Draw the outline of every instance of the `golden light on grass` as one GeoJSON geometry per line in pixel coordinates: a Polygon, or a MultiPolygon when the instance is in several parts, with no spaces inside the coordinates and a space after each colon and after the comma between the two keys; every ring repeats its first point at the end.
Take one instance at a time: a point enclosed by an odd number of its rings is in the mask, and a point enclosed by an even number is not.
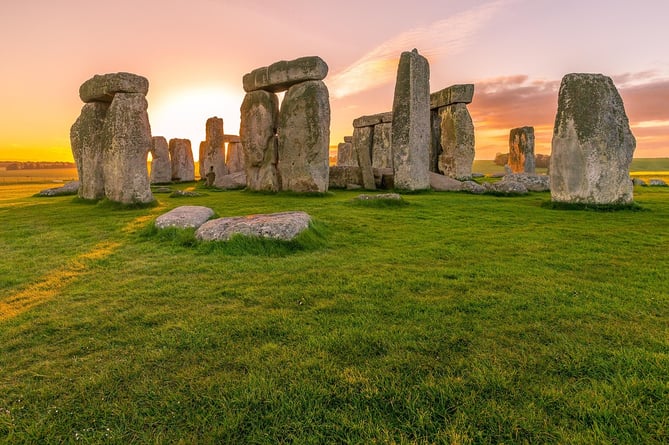
{"type": "Polygon", "coordinates": [[[104,258],[113,253],[120,245],[120,243],[114,242],[102,242],[97,245],[90,251],[76,257],[63,267],[54,271],[42,280],[30,286],[23,290],[12,295],[0,302],[0,322],[17,316],[53,298],[64,288],[80,276],[87,271],[90,262],[104,258]]]}

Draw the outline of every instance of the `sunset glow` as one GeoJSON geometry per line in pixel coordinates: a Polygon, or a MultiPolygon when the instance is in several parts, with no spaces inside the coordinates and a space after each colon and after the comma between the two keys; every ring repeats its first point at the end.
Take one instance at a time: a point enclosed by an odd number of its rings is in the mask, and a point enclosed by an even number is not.
{"type": "Polygon", "coordinates": [[[0,56],[3,60],[0,120],[0,160],[72,161],[68,132],[83,106],[78,96],[78,86],[93,75],[126,70],[149,78],[149,115],[153,135],[190,139],[195,152],[205,133],[206,118],[223,117],[226,134],[239,133],[239,107],[243,99],[242,76],[255,68],[308,55],[319,55],[330,65],[326,82],[331,95],[331,146],[352,134],[352,120],[362,115],[391,111],[399,53],[416,48],[429,59],[432,92],[457,83],[474,83],[477,89],[469,108],[476,128],[476,159],[492,159],[497,152],[507,152],[509,129],[527,125],[535,127],[537,153],[549,153],[560,79],[569,72],[598,72],[612,77],[623,98],[637,144],[636,157],[669,157],[669,63],[664,46],[669,36],[663,17],[669,16],[669,3],[663,0],[641,0],[637,2],[564,0],[557,9],[553,2],[522,0],[478,0],[466,2],[428,0],[401,6],[379,1],[362,2],[343,0],[328,8],[302,8],[302,2],[289,0],[276,7],[271,1],[245,2],[238,0],[195,0],[191,2],[119,0],[111,11],[75,0],[40,2],[38,7],[32,2],[11,2],[3,6],[0,23],[0,56]],[[99,26],[102,15],[106,23],[123,23],[118,27],[99,26]]]}

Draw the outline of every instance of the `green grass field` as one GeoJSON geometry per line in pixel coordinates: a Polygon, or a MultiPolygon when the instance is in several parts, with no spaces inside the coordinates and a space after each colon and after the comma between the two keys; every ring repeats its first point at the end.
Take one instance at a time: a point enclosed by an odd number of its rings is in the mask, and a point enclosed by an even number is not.
{"type": "Polygon", "coordinates": [[[377,207],[353,205],[354,192],[336,191],[320,197],[209,191],[189,183],[207,196],[177,199],[158,193],[158,207],[123,211],[104,204],[81,203],[72,197],[36,198],[31,195],[51,184],[0,184],[0,443],[223,443],[238,444],[313,443],[466,444],[481,443],[660,444],[669,442],[669,188],[637,187],[634,195],[642,211],[559,211],[541,207],[551,198],[547,192],[511,198],[448,193],[404,195],[407,206],[377,207]],[[227,245],[196,243],[189,231],[154,232],[150,227],[157,216],[179,205],[207,205],[223,216],[291,210],[305,210],[316,220],[311,231],[290,244],[239,240],[227,245]]]}

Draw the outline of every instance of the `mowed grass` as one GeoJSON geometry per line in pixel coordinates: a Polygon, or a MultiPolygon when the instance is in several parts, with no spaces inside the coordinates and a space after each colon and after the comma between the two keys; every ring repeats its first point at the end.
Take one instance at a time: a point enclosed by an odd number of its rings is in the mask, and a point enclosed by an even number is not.
{"type": "Polygon", "coordinates": [[[210,191],[188,184],[207,196],[177,199],[158,193],[158,207],[140,210],[115,210],[103,204],[84,204],[71,197],[34,198],[39,186],[0,186],[0,443],[229,443],[233,444],[324,443],[468,444],[473,443],[668,443],[669,436],[669,189],[637,187],[635,199],[644,211],[561,211],[544,208],[548,192],[510,198],[449,193],[405,194],[406,205],[386,207],[353,205],[354,192],[336,191],[318,197],[210,191]],[[206,205],[222,217],[300,209],[314,217],[313,229],[293,243],[267,243],[241,239],[230,245],[195,243],[192,231],[157,233],[150,228],[157,216],[179,205],[206,205]]]}

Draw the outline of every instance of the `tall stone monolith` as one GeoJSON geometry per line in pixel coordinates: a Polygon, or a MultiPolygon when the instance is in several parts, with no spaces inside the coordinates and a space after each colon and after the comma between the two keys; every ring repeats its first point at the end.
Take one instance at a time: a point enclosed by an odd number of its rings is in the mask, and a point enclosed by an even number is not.
{"type": "Polygon", "coordinates": [[[238,137],[237,140],[227,142],[226,163],[229,173],[234,173],[246,170],[245,169],[243,155],[243,150],[242,145],[238,137]]]}
{"type": "Polygon", "coordinates": [[[71,146],[80,182],[78,197],[89,200],[96,200],[104,198],[105,194],[104,167],[104,152],[106,144],[103,133],[104,124],[110,103],[98,102],[84,104],[80,115],[71,128],[70,132],[71,146]]]}
{"type": "Polygon", "coordinates": [[[148,154],[152,145],[150,125],[147,112],[148,104],[143,93],[116,93],[109,107],[103,130],[104,137],[107,144],[105,152],[104,172],[105,182],[105,196],[112,201],[126,204],[139,203],[149,203],[154,200],[150,187],[147,164],[148,154]]]}
{"type": "Polygon", "coordinates": [[[633,202],[633,189],[629,174],[629,169],[636,145],[636,141],[631,131],[623,102],[613,82],[609,77],[599,74],[584,74],[576,73],[564,76],[559,90],[558,105],[552,142],[552,151],[550,163],[550,183],[552,200],[557,202],[593,204],[628,204],[633,202]]]}
{"type": "Polygon", "coordinates": [[[524,127],[515,128],[510,131],[509,142],[509,153],[508,164],[513,173],[526,173],[535,174],[534,144],[535,139],[534,132],[534,128],[529,125],[524,127]]]}
{"type": "Polygon", "coordinates": [[[172,178],[171,163],[169,155],[169,147],[166,138],[161,136],[154,136],[152,139],[152,147],[150,152],[152,156],[150,178],[150,182],[153,184],[167,183],[171,182],[172,178]]]}
{"type": "Polygon", "coordinates": [[[470,113],[464,103],[457,103],[440,109],[441,117],[441,144],[443,152],[438,156],[438,166],[440,171],[445,175],[456,179],[463,180],[471,179],[472,175],[472,169],[475,153],[474,128],[470,113]]]}
{"type": "Polygon", "coordinates": [[[278,136],[278,151],[279,155],[277,169],[282,190],[287,190],[299,192],[324,192],[328,191],[329,159],[330,118],[329,92],[324,82],[317,79],[296,84],[290,87],[286,93],[282,102],[279,115],[278,136]]]}
{"type": "Polygon", "coordinates": [[[279,191],[279,183],[277,169],[277,132],[279,109],[277,95],[268,91],[258,90],[246,94],[240,109],[241,114],[240,135],[247,178],[247,189],[258,191],[279,191]]]}
{"type": "Polygon", "coordinates": [[[195,181],[195,170],[194,161],[190,139],[184,139],[174,138],[169,140],[169,148],[172,170],[172,180],[179,182],[195,181]]]}
{"type": "Polygon", "coordinates": [[[205,177],[212,170],[216,177],[221,177],[229,173],[226,166],[225,157],[224,130],[224,123],[222,118],[212,117],[206,120],[206,137],[203,145],[201,156],[204,155],[200,162],[200,176],[205,177]]]}
{"type": "Polygon", "coordinates": [[[394,185],[396,189],[413,190],[429,189],[430,185],[429,178],[429,153],[431,139],[429,71],[428,61],[415,49],[411,52],[402,52],[398,68],[393,104],[392,137],[393,168],[394,172],[394,185]]]}

